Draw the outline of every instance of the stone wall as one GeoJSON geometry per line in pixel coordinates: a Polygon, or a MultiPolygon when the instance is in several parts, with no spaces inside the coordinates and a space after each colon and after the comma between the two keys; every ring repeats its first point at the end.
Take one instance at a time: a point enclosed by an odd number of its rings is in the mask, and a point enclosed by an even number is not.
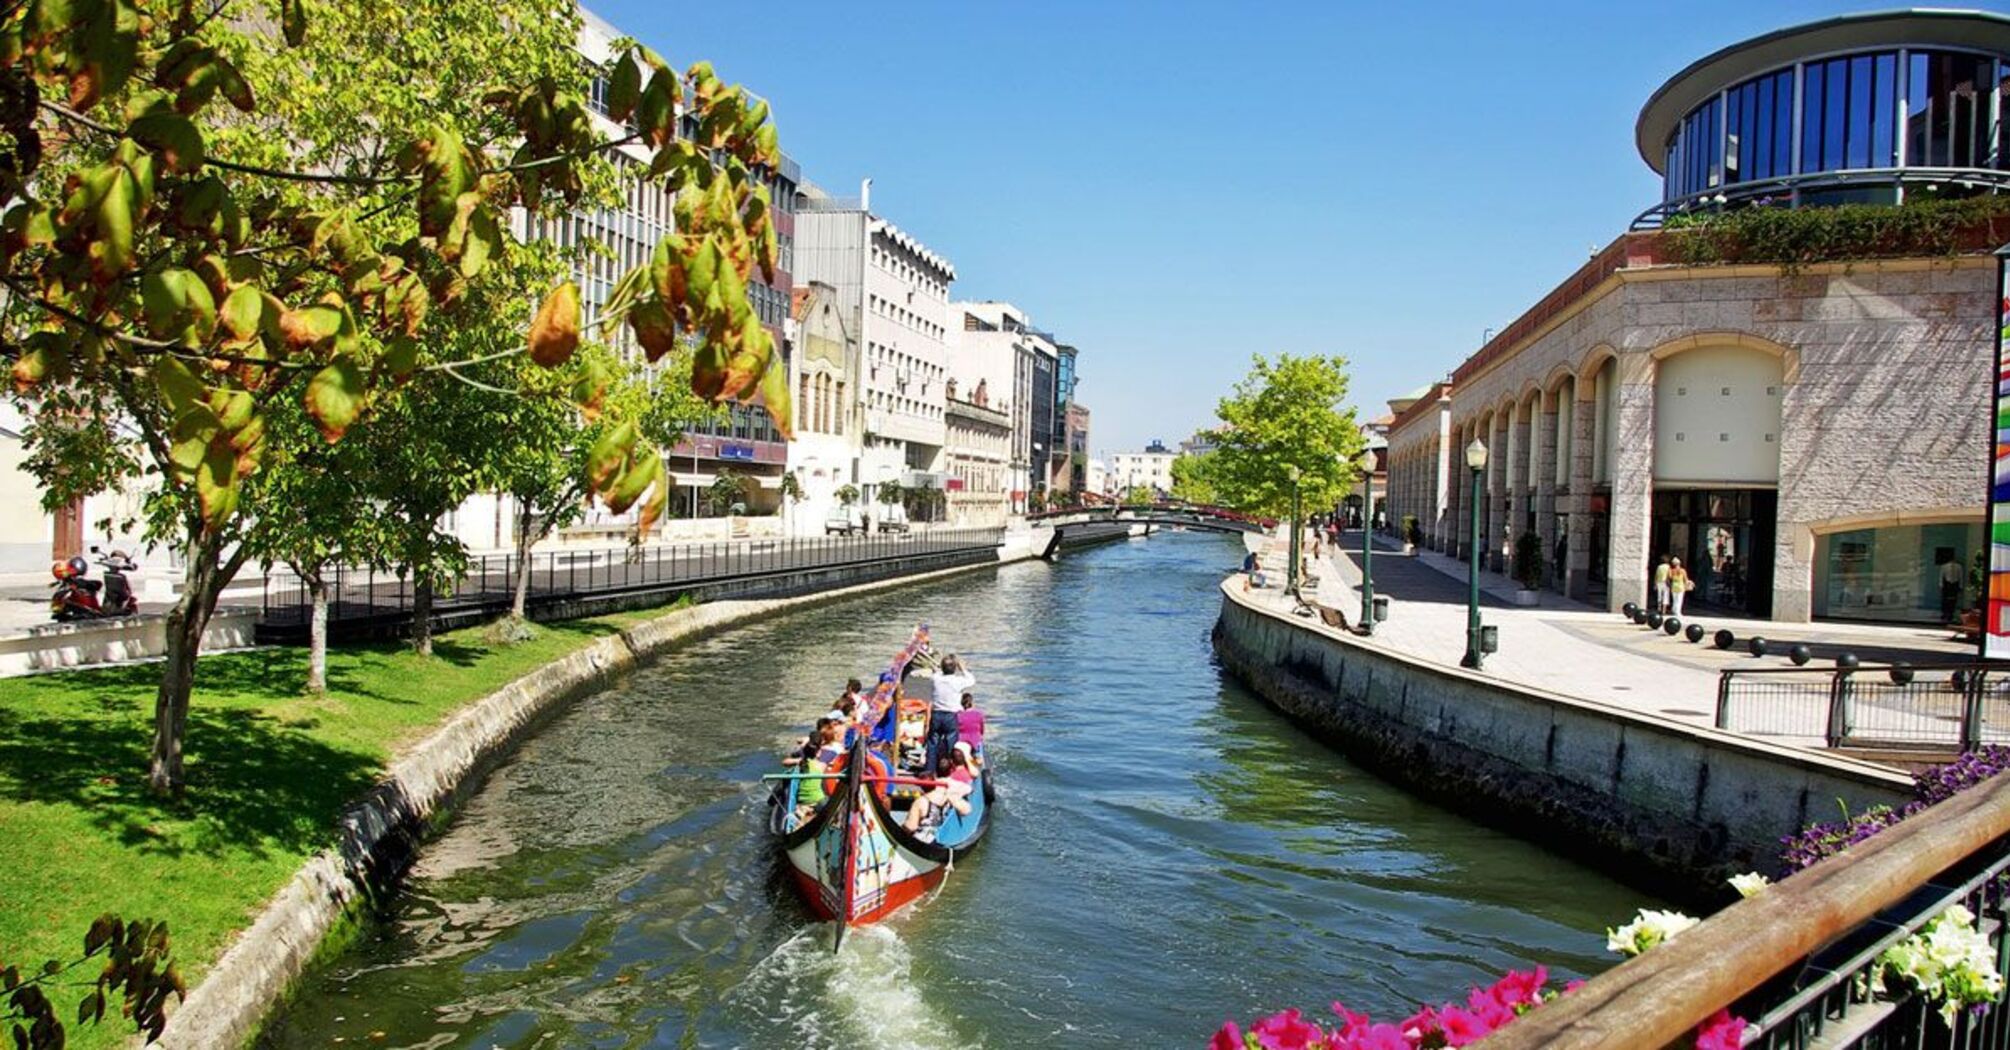
{"type": "Polygon", "coordinates": [[[1481,674],[1422,662],[1258,604],[1226,585],[1214,644],[1223,664],[1269,703],[1377,773],[1491,826],[1520,833],[1632,884],[1687,902],[1722,902],[1726,876],[1752,870],[1774,872],[1781,838],[1816,820],[1834,817],[1839,798],[1852,810],[1910,798],[1910,779],[1884,767],[1777,745],[1492,680],[1481,674]]]}
{"type": "MultiPolygon", "coordinates": [[[[127,617],[37,625],[0,639],[0,678],[53,670],[159,658],[166,653],[165,616],[156,612],[127,617]]],[[[200,648],[204,652],[222,651],[252,646],[259,612],[256,608],[218,606],[207,625],[200,648]]]]}

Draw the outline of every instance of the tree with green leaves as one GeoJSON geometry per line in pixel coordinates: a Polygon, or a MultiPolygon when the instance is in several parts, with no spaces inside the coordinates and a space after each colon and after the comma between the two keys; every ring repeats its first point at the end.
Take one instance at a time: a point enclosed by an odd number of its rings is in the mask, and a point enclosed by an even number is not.
{"type": "Polygon", "coordinates": [[[1219,495],[1211,475],[1214,465],[1213,450],[1197,453],[1180,453],[1170,465],[1171,493],[1172,498],[1196,504],[1211,505],[1219,503],[1219,495]]]}
{"type": "Polygon", "coordinates": [[[1122,501],[1124,505],[1134,507],[1149,507],[1155,502],[1157,497],[1155,492],[1149,485],[1132,485],[1125,491],[1122,501]]]}
{"type": "Polygon", "coordinates": [[[716,516],[727,516],[734,513],[734,508],[743,504],[748,492],[749,480],[745,475],[731,469],[721,467],[707,491],[707,501],[716,516]]]}
{"type": "Polygon", "coordinates": [[[1334,507],[1353,483],[1363,442],[1352,408],[1341,408],[1348,386],[1345,360],[1336,356],[1297,356],[1284,352],[1273,361],[1256,355],[1251,370],[1218,405],[1217,413],[1224,425],[1207,471],[1222,503],[1250,514],[1282,518],[1291,512],[1295,486],[1301,507],[1334,507]]]}
{"type": "MultiPolygon", "coordinates": [[[[556,215],[616,185],[615,145],[653,150],[650,164],[629,169],[674,191],[675,232],[615,285],[598,323],[628,325],[651,361],[693,341],[692,392],[707,401],[763,401],[786,436],[791,418],[785,369],[745,292],[754,273],[772,274],[777,241],[763,178],[781,158],[766,106],[701,62],[680,73],[647,47],[626,47],[603,69],[589,69],[574,48],[581,15],[572,0],[418,0],[397,4],[277,0],[25,0],[0,7],[0,288],[6,289],[4,352],[28,426],[31,462],[52,508],[107,488],[146,488],[148,538],[176,546],[186,567],[182,596],[170,612],[149,782],[159,792],[183,785],[182,742],[198,647],[221,589],[252,554],[244,523],[289,510],[259,496],[275,402],[296,401],[329,444],[389,413],[408,392],[455,380],[477,360],[451,357],[452,333],[487,305],[512,247],[511,209],[556,215]],[[634,129],[610,140],[587,108],[588,77],[606,75],[608,117],[634,129]],[[678,138],[680,120],[696,126],[695,139],[678,138]]],[[[589,453],[588,487],[618,513],[641,504],[645,526],[663,514],[670,488],[662,458],[634,420],[616,421],[589,453]]],[[[510,353],[552,368],[570,360],[582,338],[578,289],[569,281],[551,288],[510,353]]],[[[591,374],[571,392],[582,407],[599,405],[605,387],[591,374]]]]}

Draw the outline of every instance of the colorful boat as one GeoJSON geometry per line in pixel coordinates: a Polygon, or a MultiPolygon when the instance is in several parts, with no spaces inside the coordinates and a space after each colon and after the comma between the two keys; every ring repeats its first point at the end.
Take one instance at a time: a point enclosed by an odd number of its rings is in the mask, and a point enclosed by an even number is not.
{"type": "Polygon", "coordinates": [[[988,773],[980,773],[968,794],[969,813],[949,812],[930,837],[909,832],[904,825],[910,803],[938,782],[901,766],[904,719],[910,734],[915,715],[927,718],[927,703],[903,696],[910,666],[930,651],[925,625],[897,655],[868,697],[861,723],[872,730],[857,734],[847,754],[821,776],[827,801],[807,815],[797,801],[801,783],[814,774],[778,774],[772,802],[770,829],[778,836],[798,887],[819,918],[835,922],[834,947],[841,943],[845,928],[879,921],[940,885],[959,858],[977,845],[988,826],[994,796],[988,773]]]}

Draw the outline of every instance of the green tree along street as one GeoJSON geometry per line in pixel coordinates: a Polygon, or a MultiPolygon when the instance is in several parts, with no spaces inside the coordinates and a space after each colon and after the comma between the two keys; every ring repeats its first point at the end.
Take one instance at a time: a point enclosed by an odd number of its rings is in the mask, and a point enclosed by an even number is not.
{"type": "Polygon", "coordinates": [[[1281,518],[1291,513],[1294,488],[1304,508],[1326,508],[1335,505],[1353,483],[1364,441],[1351,408],[1339,408],[1348,391],[1345,361],[1337,356],[1295,356],[1286,352],[1273,361],[1257,355],[1250,371],[1218,405],[1217,414],[1223,424],[1205,472],[1221,502],[1248,513],[1281,518]]]}
{"type": "Polygon", "coordinates": [[[1171,493],[1173,498],[1196,504],[1211,505],[1219,503],[1220,498],[1211,474],[1214,464],[1213,451],[1196,453],[1182,453],[1174,459],[1169,469],[1172,484],[1171,493]]]}
{"type": "MultiPolygon", "coordinates": [[[[205,12],[163,0],[36,0],[11,8],[1,22],[0,283],[6,288],[7,356],[28,432],[29,462],[52,508],[97,491],[145,490],[146,536],[180,551],[185,587],[168,616],[149,781],[156,791],[180,791],[196,650],[223,586],[248,559],[279,552],[249,540],[261,520],[290,511],[259,483],[277,449],[278,401],[297,403],[330,445],[351,432],[423,425],[411,401],[475,379],[464,370],[525,352],[541,368],[565,366],[581,342],[579,292],[568,282],[549,289],[525,333],[491,311],[520,292],[525,270],[506,218],[511,207],[552,214],[613,190],[620,178],[586,109],[587,77],[607,73],[609,117],[635,127],[621,142],[656,151],[646,173],[676,192],[676,233],[659,241],[651,262],[622,276],[598,323],[627,324],[652,363],[686,338],[695,343],[689,380],[697,398],[763,402],[786,435],[790,418],[785,368],[747,299],[747,280],[774,267],[777,240],[760,174],[781,156],[766,108],[700,61],[681,74],[645,47],[619,52],[605,71],[583,68],[573,47],[581,16],[569,0],[383,5],[240,0],[205,12]],[[700,142],[676,137],[680,110],[698,121],[700,142]]],[[[644,422],[626,417],[611,424],[587,451],[587,486],[618,513],[640,504],[645,524],[663,514],[670,485],[644,422]]],[[[567,390],[582,412],[606,411],[610,375],[588,368],[567,390]]],[[[421,579],[436,571],[443,553],[407,534],[421,579]]],[[[411,450],[412,462],[454,467],[454,457],[411,450]]],[[[466,476],[434,479],[444,489],[474,482],[466,476]]]]}

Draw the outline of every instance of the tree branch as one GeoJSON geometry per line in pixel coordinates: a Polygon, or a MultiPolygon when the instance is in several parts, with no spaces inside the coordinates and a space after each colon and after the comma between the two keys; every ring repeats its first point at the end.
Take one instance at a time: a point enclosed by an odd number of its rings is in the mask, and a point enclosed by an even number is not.
{"type": "MultiPolygon", "coordinates": [[[[204,165],[247,174],[298,182],[359,186],[395,185],[417,181],[417,175],[378,176],[288,171],[205,156],[204,165]]],[[[95,132],[115,137],[124,137],[125,130],[95,120],[60,103],[41,98],[40,107],[95,132]]]]}

